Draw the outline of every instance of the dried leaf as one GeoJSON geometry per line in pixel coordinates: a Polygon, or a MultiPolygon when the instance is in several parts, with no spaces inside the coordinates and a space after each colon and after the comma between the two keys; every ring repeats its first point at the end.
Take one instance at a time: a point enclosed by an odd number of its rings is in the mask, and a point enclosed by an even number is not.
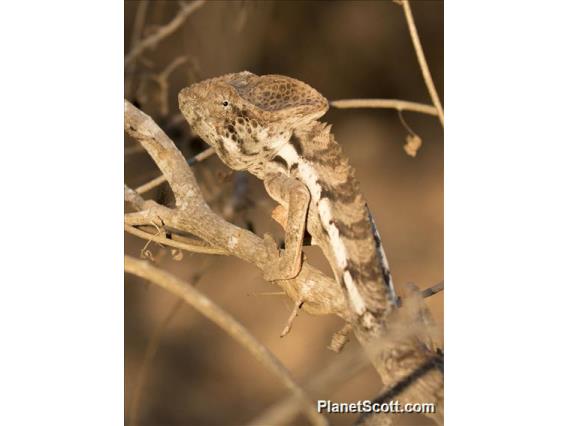
{"type": "Polygon", "coordinates": [[[170,252],[173,259],[177,261],[181,261],[183,258],[183,253],[180,249],[174,248],[172,248],[170,252]]]}
{"type": "Polygon", "coordinates": [[[417,153],[417,152],[420,148],[422,144],[422,140],[421,139],[418,135],[414,134],[412,135],[407,135],[406,140],[406,144],[404,145],[404,149],[407,154],[412,157],[416,157],[417,153]]]}

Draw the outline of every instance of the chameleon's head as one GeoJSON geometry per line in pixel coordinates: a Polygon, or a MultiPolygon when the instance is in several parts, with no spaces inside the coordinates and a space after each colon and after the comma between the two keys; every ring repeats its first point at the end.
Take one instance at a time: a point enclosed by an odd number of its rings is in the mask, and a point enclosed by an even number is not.
{"type": "Polygon", "coordinates": [[[221,159],[233,169],[246,169],[275,155],[279,148],[289,140],[294,129],[313,121],[324,115],[328,108],[328,101],[314,89],[304,83],[288,77],[276,75],[257,76],[247,71],[202,81],[181,90],[178,97],[181,111],[193,129],[205,142],[214,147],[221,159]]]}

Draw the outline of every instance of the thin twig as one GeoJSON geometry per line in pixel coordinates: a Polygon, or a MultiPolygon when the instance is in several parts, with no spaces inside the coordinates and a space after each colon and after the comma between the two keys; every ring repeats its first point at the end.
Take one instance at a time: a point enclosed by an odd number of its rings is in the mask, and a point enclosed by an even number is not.
{"type": "Polygon", "coordinates": [[[147,9],[149,2],[148,0],[143,0],[138,3],[138,7],[136,12],[135,19],[131,36],[131,40],[130,43],[131,49],[136,45],[142,34],[142,30],[144,25],[147,9]]]}
{"type": "Polygon", "coordinates": [[[327,419],[315,409],[315,405],[309,398],[306,393],[296,382],[282,363],[240,323],[200,292],[188,283],[179,279],[171,274],[152,265],[145,261],[139,260],[129,256],[125,256],[125,272],[130,273],[147,280],[178,296],[225,331],[247,350],[263,365],[274,373],[280,380],[297,398],[301,399],[304,412],[314,425],[328,425],[327,419]]]}
{"type": "MultiPolygon", "coordinates": [[[[142,194],[147,192],[167,181],[166,176],[161,175],[140,186],[135,189],[137,193],[142,194]]],[[[215,154],[215,150],[211,147],[191,158],[186,162],[191,166],[206,159],[215,154]]]]}
{"type": "Polygon", "coordinates": [[[444,125],[444,112],[429,69],[418,34],[410,6],[408,0],[399,0],[398,3],[402,5],[407,22],[410,34],[422,73],[426,85],[433,103],[436,109],[440,121],[443,127],[444,125]]]}
{"type": "Polygon", "coordinates": [[[144,209],[145,204],[145,200],[141,197],[137,191],[130,189],[125,183],[124,188],[124,196],[125,202],[127,202],[131,204],[138,211],[140,211],[144,209]]]}
{"type": "Polygon", "coordinates": [[[164,175],[161,175],[141,185],[135,189],[139,194],[142,194],[147,192],[157,187],[163,183],[167,181],[167,180],[164,175]]]}
{"type": "Polygon", "coordinates": [[[423,298],[427,298],[436,294],[444,290],[444,281],[440,281],[442,282],[438,283],[431,287],[422,291],[421,293],[423,298]]]}
{"type": "Polygon", "coordinates": [[[434,106],[413,102],[394,99],[345,99],[343,100],[330,101],[331,106],[341,109],[356,108],[376,108],[395,109],[399,111],[403,110],[417,112],[435,116],[439,114],[434,106]]]}
{"type": "Polygon", "coordinates": [[[178,14],[167,24],[163,26],[153,34],[147,37],[138,44],[132,48],[125,58],[125,66],[130,63],[145,50],[151,47],[155,47],[159,42],[177,30],[191,14],[205,4],[205,0],[197,0],[188,4],[187,4],[181,8],[178,14]]]}
{"type": "Polygon", "coordinates": [[[200,153],[196,155],[188,160],[188,164],[191,166],[208,158],[216,153],[214,148],[210,147],[200,153]]]}
{"type": "Polygon", "coordinates": [[[211,254],[224,255],[228,255],[229,253],[221,248],[211,247],[197,243],[190,243],[183,241],[179,241],[148,233],[126,223],[124,226],[125,231],[140,238],[153,241],[157,243],[195,253],[211,254]]]}
{"type": "Polygon", "coordinates": [[[169,112],[168,98],[169,92],[169,78],[171,74],[176,68],[184,63],[188,60],[188,56],[179,56],[172,61],[161,73],[152,77],[153,81],[157,84],[159,88],[159,92],[160,112],[163,117],[167,116],[169,112]]]}
{"type": "Polygon", "coordinates": [[[280,337],[285,337],[290,331],[291,330],[294,319],[298,316],[300,310],[303,303],[304,302],[300,301],[295,303],[294,307],[288,319],[285,327],[282,332],[281,331],[280,337]]]}
{"type": "MultiPolygon", "coordinates": [[[[143,0],[138,3],[138,7],[136,13],[131,36],[130,45],[131,50],[136,46],[141,36],[145,21],[149,2],[148,0],[143,0]]],[[[133,78],[125,78],[125,91],[127,98],[129,96],[133,82],[133,78]]],[[[136,62],[137,61],[133,60],[128,67],[125,67],[125,72],[127,75],[133,71],[135,67],[136,62]]]]}
{"type": "Polygon", "coordinates": [[[141,146],[137,145],[133,146],[124,148],[124,156],[126,157],[131,156],[137,154],[144,153],[145,151],[141,146]]]}
{"type": "Polygon", "coordinates": [[[285,296],[286,294],[285,292],[281,291],[277,291],[273,292],[253,292],[246,294],[249,296],[285,296]]]}

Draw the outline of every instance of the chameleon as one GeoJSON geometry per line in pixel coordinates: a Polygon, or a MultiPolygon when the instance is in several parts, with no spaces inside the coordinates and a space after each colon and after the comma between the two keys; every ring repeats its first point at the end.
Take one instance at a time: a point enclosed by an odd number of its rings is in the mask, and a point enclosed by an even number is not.
{"type": "Polygon", "coordinates": [[[377,325],[376,319],[384,319],[396,304],[392,278],[381,240],[352,168],[331,131],[331,125],[318,120],[328,111],[329,104],[326,98],[308,84],[290,77],[279,75],[258,75],[245,71],[204,80],[182,89],[178,96],[180,110],[194,132],[215,150],[221,161],[234,170],[245,170],[262,180],[269,196],[276,201],[284,212],[285,232],[284,248],[280,249],[274,239],[268,235],[264,235],[264,243],[273,261],[264,271],[264,278],[270,281],[290,279],[298,275],[303,259],[302,248],[308,236],[312,245],[319,246],[330,265],[336,280],[343,290],[355,323],[368,330],[377,325]]]}

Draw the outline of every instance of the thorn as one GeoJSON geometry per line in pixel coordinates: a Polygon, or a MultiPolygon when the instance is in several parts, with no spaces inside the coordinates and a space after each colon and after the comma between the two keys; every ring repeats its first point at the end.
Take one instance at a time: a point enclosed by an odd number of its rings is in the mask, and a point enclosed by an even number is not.
{"type": "Polygon", "coordinates": [[[285,327],[281,333],[279,337],[283,337],[287,335],[290,331],[294,320],[298,314],[304,302],[302,301],[298,301],[300,302],[297,302],[288,319],[285,327]]]}

